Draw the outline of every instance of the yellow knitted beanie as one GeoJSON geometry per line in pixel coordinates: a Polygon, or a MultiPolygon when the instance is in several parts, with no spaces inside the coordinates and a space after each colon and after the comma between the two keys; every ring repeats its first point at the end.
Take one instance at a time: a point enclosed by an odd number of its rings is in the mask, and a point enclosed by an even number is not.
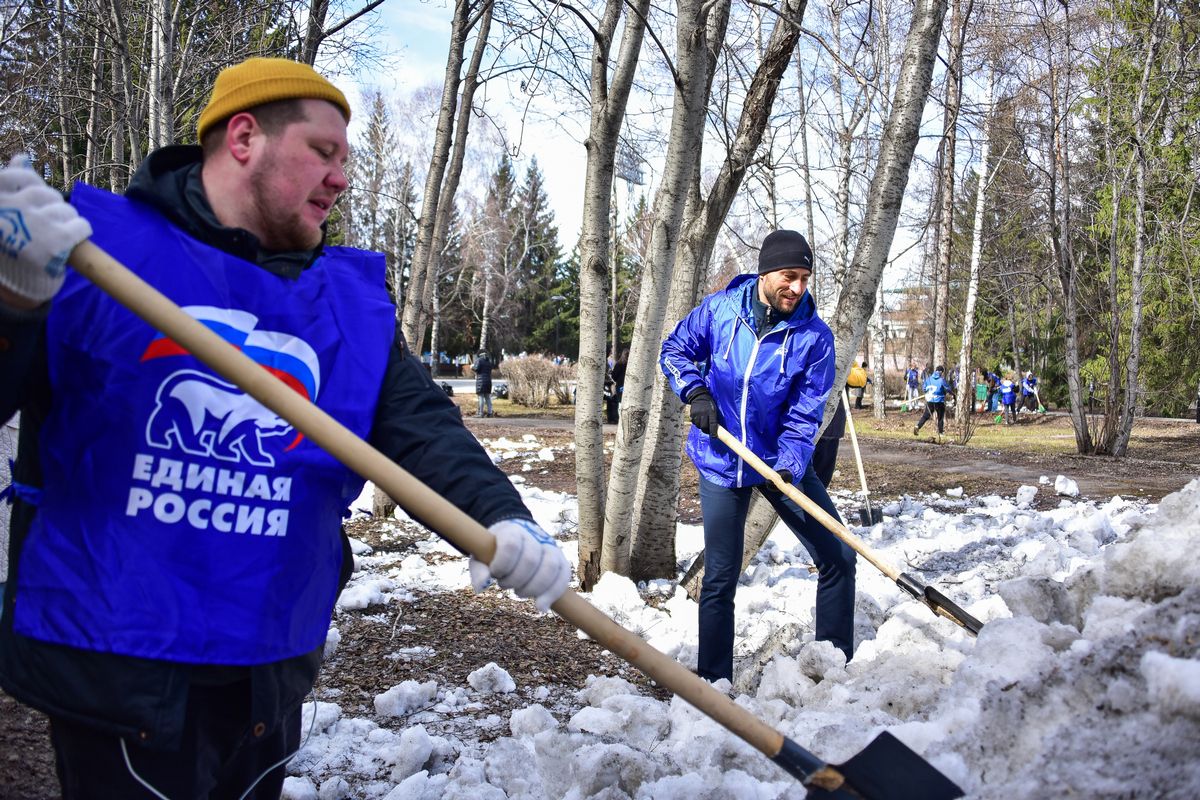
{"type": "Polygon", "coordinates": [[[235,114],[265,103],[285,99],[306,98],[327,100],[340,108],[348,122],[351,116],[350,107],[343,93],[308,65],[286,59],[254,57],[222,70],[216,79],[209,102],[199,117],[197,135],[200,141],[210,128],[235,114]]]}

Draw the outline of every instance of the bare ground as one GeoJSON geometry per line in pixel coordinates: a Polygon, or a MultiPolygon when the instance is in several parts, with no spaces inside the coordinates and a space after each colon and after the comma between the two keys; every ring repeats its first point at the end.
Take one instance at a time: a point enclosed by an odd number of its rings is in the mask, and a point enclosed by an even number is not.
{"type": "MultiPolygon", "coordinates": [[[[555,617],[530,615],[526,606],[493,591],[478,596],[465,591],[453,594],[427,595],[402,606],[403,618],[384,626],[365,612],[340,615],[337,622],[343,641],[319,680],[319,695],[337,700],[348,713],[372,715],[374,697],[402,680],[437,680],[440,685],[465,685],[467,674],[490,661],[502,662],[519,686],[546,686],[551,690],[547,706],[579,687],[587,674],[621,675],[652,692],[660,692],[628,665],[578,636],[570,626],[555,617]],[[410,662],[392,657],[401,649],[428,647],[432,656],[410,662]]],[[[967,494],[1013,494],[1019,486],[1063,473],[1077,481],[1084,496],[1101,498],[1115,494],[1158,500],[1200,474],[1200,425],[1176,420],[1141,420],[1128,459],[1075,456],[1062,448],[1005,447],[996,449],[957,446],[924,431],[921,438],[911,437],[914,414],[892,414],[882,422],[871,419],[866,409],[855,413],[871,494],[880,500],[961,486],[967,494]]],[[[59,796],[45,717],[0,692],[0,800],[55,800],[59,796]]],[[[526,472],[518,460],[504,466],[541,488],[575,493],[574,462],[565,446],[573,440],[573,425],[569,419],[467,418],[467,425],[480,438],[536,436],[542,445],[556,448],[556,459],[526,472]]],[[[1019,431],[1043,444],[1071,436],[1067,418],[1050,415],[1022,421],[1019,431]]],[[[680,519],[686,523],[700,522],[695,471],[684,457],[681,478],[680,519]]],[[[379,521],[354,522],[351,533],[381,551],[409,548],[415,539],[381,538],[379,521]]],[[[848,439],[842,442],[835,488],[858,489],[853,452],[848,439]]],[[[1038,498],[1043,505],[1057,505],[1057,497],[1043,491],[1038,498]]],[[[514,706],[529,704],[530,699],[517,694],[508,701],[514,706]]],[[[504,713],[505,708],[490,706],[486,714],[504,713]]],[[[403,718],[386,723],[403,729],[403,718]]]]}

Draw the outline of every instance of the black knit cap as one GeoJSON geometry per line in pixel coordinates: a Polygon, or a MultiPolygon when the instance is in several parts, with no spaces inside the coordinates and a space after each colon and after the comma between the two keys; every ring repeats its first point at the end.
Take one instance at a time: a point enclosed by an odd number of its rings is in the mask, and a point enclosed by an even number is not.
{"type": "Polygon", "coordinates": [[[758,271],[760,275],[779,270],[792,268],[812,270],[812,251],[804,236],[798,232],[784,229],[774,231],[766,236],[760,250],[758,271]]]}

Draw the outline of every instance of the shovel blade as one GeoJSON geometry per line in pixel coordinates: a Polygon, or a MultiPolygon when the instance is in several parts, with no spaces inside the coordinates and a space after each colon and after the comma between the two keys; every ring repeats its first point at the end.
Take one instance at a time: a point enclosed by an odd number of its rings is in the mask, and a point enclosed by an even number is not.
{"type": "Polygon", "coordinates": [[[863,508],[859,509],[859,516],[862,526],[869,527],[883,522],[883,512],[881,508],[872,508],[863,508]]]}
{"type": "Polygon", "coordinates": [[[843,800],[862,797],[868,800],[954,800],[963,796],[964,792],[929,763],[889,733],[883,732],[864,749],[846,762],[834,767],[847,779],[844,788],[833,791],[808,786],[808,797],[826,800],[843,800]]]}

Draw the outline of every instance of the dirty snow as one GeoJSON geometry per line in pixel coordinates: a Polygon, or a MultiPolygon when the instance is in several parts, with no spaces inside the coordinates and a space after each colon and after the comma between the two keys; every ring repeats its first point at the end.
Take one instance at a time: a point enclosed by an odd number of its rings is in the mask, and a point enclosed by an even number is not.
{"type": "MultiPolygon", "coordinates": [[[[859,559],[855,658],[847,665],[839,651],[812,636],[815,580],[807,553],[785,528],[775,529],[739,586],[735,683],[724,687],[745,707],[793,740],[833,763],[850,757],[887,729],[976,798],[1200,798],[1200,479],[1156,505],[1122,498],[1078,499],[1075,481],[1060,475],[1053,482],[1060,505],[1042,512],[1030,507],[1039,488],[1025,486],[1014,496],[908,496],[884,505],[884,524],[855,529],[878,555],[941,590],[986,624],[977,639],[909,598],[893,582],[859,559]]],[[[283,797],[293,800],[479,798],[688,800],[802,798],[804,788],[747,745],[677,698],[665,703],[643,695],[621,678],[593,675],[578,693],[515,683],[502,664],[481,665],[464,687],[406,681],[376,697],[372,719],[343,713],[333,696],[305,706],[306,744],[290,764],[283,797]],[[522,706],[502,715],[491,710],[499,692],[522,706]]],[[[689,668],[696,665],[696,605],[669,580],[639,586],[609,573],[587,597],[593,604],[689,668]]],[[[433,537],[402,558],[362,553],[339,610],[402,602],[416,592],[456,591],[469,583],[464,559],[424,559],[454,550],[433,537]]],[[[578,522],[574,497],[536,489],[532,478],[514,481],[539,523],[560,537],[578,522]]],[[[486,442],[494,460],[548,461],[536,437],[486,442]]],[[[699,526],[680,526],[675,539],[681,574],[702,545],[699,526]]],[[[857,504],[853,492],[833,493],[845,517],[857,504]]],[[[563,548],[575,560],[573,541],[563,548]]]]}

